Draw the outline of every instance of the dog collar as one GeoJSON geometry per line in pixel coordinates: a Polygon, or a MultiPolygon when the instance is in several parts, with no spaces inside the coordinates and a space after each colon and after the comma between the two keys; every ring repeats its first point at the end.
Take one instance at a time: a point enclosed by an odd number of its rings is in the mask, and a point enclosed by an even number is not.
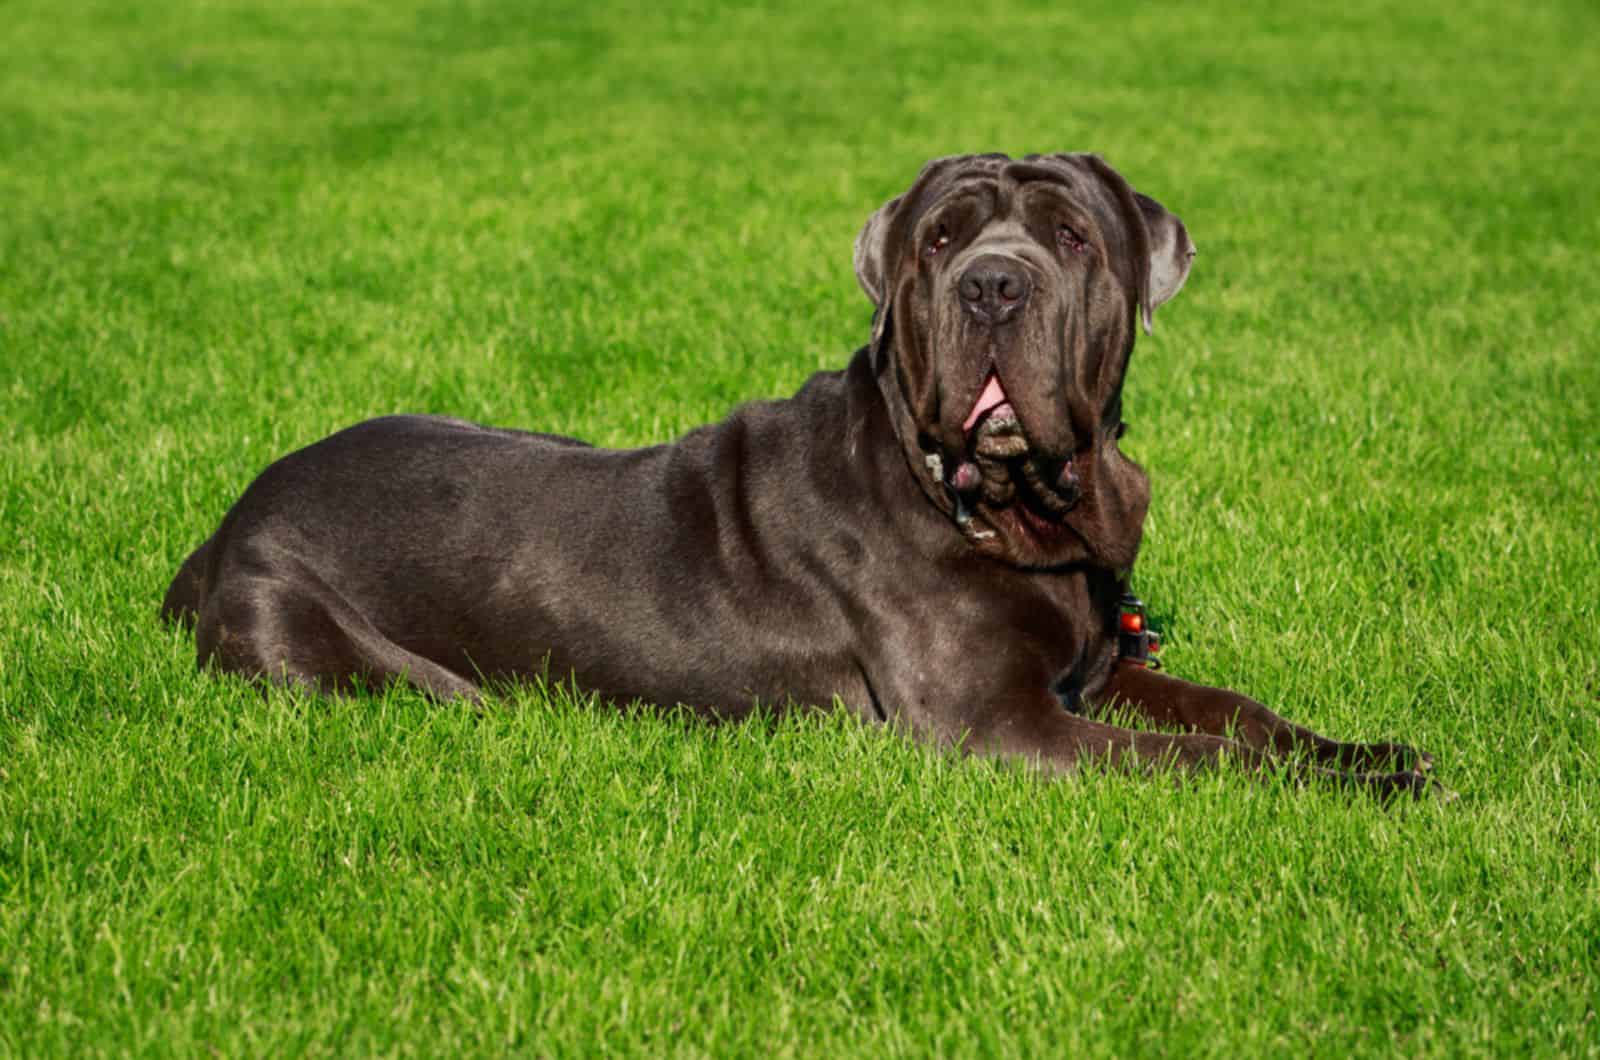
{"type": "Polygon", "coordinates": [[[1161,665],[1157,655],[1160,650],[1159,634],[1148,628],[1144,603],[1131,592],[1124,592],[1119,602],[1117,623],[1114,632],[1118,639],[1118,661],[1159,670],[1161,665]]]}

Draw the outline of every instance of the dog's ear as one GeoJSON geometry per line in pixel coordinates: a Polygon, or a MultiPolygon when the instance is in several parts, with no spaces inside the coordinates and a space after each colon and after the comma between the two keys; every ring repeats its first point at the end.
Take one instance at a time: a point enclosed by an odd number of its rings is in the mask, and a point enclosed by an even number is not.
{"type": "Polygon", "coordinates": [[[889,310],[885,303],[888,281],[887,239],[892,220],[904,196],[897,196],[878,208],[869,218],[857,237],[854,248],[854,264],[858,282],[873,304],[875,309],[869,346],[876,351],[882,339],[889,319],[889,310]]]}
{"type": "Polygon", "coordinates": [[[903,197],[897,196],[878,208],[869,218],[856,238],[854,246],[854,265],[858,282],[876,308],[882,305],[887,279],[886,240],[891,220],[903,197]]]}
{"type": "Polygon", "coordinates": [[[1155,200],[1135,191],[1134,196],[1146,227],[1150,252],[1148,278],[1141,302],[1141,314],[1145,333],[1152,332],[1154,310],[1175,296],[1184,284],[1197,251],[1182,221],[1155,200]]]}
{"type": "Polygon", "coordinates": [[[1177,294],[1187,278],[1196,249],[1182,221],[1151,197],[1135,191],[1122,176],[1097,154],[1083,154],[1074,156],[1062,155],[1057,158],[1084,163],[1101,178],[1119,200],[1128,223],[1144,231],[1134,233],[1135,278],[1139,293],[1139,311],[1146,334],[1152,332],[1154,310],[1177,294]],[[1140,242],[1147,255],[1141,253],[1140,242]]]}

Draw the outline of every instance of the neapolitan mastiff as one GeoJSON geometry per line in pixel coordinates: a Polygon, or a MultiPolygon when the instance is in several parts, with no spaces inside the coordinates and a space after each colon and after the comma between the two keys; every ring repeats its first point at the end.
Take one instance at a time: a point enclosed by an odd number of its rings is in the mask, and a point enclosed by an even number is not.
{"type": "Polygon", "coordinates": [[[1182,222],[1094,155],[958,156],[930,162],[910,189],[871,216],[855,245],[856,275],[877,308],[869,343],[840,371],[817,374],[790,399],[751,403],[671,444],[618,452],[567,439],[426,416],[391,416],[359,424],[276,461],[255,480],[171,583],[162,613],[195,624],[200,665],[327,690],[402,679],[437,697],[478,698],[482,681],[543,672],[617,700],[686,706],[711,718],[741,717],[759,700],[777,706],[841,703],[867,721],[896,722],[925,739],[1065,770],[1090,757],[1201,768],[1229,756],[1255,768],[1292,751],[1298,768],[1387,794],[1428,790],[1430,758],[1401,745],[1337,743],[1290,723],[1240,693],[1190,684],[1141,665],[1136,613],[1122,607],[1149,498],[1146,475],[1120,451],[1123,382],[1138,325],[1182,288],[1195,250],[1182,222]],[[1177,733],[1133,731],[1092,719],[1115,703],[1177,733]]]}

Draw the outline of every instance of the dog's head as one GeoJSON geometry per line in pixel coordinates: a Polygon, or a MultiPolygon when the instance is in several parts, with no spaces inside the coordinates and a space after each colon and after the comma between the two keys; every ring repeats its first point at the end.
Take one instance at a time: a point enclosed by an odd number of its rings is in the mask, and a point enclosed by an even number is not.
{"type": "Polygon", "coordinates": [[[1012,159],[1003,155],[956,156],[929,162],[908,192],[883,206],[869,220],[855,243],[858,281],[877,307],[871,345],[875,369],[912,469],[933,502],[949,515],[978,550],[1026,568],[1085,562],[1123,570],[1132,566],[1148,501],[1148,484],[1140,468],[1120,453],[1122,386],[1140,319],[1148,331],[1155,308],[1179,292],[1195,252],[1183,223],[1154,200],[1137,193],[1098,156],[1059,154],[1012,159]]]}

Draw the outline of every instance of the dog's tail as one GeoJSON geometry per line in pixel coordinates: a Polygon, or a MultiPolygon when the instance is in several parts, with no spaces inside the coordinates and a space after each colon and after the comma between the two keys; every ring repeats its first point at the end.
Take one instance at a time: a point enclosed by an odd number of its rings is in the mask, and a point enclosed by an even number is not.
{"type": "Polygon", "coordinates": [[[209,538],[184,561],[167,591],[160,609],[161,618],[168,623],[192,627],[197,621],[199,612],[205,600],[207,567],[215,538],[209,538]]]}

